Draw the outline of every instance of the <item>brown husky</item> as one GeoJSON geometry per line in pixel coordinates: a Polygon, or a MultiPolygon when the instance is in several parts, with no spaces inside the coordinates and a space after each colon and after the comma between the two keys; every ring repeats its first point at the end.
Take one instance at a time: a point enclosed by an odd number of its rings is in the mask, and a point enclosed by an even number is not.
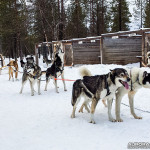
{"type": "Polygon", "coordinates": [[[18,79],[18,65],[17,61],[13,60],[12,59],[9,63],[8,65],[7,63],[7,65],[9,69],[9,80],[10,80],[12,76],[12,81],[14,81],[13,74],[15,71],[15,79],[18,80],[17,77],[18,79]]]}

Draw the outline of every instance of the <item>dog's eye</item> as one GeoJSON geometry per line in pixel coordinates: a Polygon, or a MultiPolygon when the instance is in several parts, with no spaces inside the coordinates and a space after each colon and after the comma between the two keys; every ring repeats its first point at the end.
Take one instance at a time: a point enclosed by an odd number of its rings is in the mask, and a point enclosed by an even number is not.
{"type": "Polygon", "coordinates": [[[122,77],[125,75],[122,73],[119,75],[122,77]]]}

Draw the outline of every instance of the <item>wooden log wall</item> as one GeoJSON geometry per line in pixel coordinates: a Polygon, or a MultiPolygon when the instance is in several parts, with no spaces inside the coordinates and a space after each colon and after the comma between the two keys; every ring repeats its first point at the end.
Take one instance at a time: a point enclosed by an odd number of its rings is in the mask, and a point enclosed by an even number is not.
{"type": "Polygon", "coordinates": [[[65,66],[72,66],[73,62],[73,56],[72,43],[68,43],[63,45],[64,47],[65,54],[64,58],[65,62],[65,66]]]}
{"type": "Polygon", "coordinates": [[[128,37],[124,36],[116,39],[111,38],[113,37],[104,37],[103,42],[103,64],[119,64],[124,65],[126,64],[139,62],[139,58],[135,57],[138,56],[142,56],[141,47],[142,49],[142,37],[138,36],[132,37],[128,37]]]}
{"type": "Polygon", "coordinates": [[[100,60],[101,62],[99,55],[100,57],[100,39],[96,39],[94,43],[94,40],[82,40],[82,44],[81,41],[73,41],[73,62],[74,66],[76,64],[100,64],[100,60]]]}

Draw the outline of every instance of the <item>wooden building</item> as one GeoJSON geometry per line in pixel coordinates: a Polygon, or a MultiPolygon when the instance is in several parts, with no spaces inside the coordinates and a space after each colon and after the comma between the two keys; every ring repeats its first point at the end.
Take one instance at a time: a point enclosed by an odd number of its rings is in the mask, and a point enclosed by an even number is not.
{"type": "Polygon", "coordinates": [[[63,40],[58,42],[56,41],[52,42],[52,45],[56,44],[61,42],[65,53],[65,58],[64,56],[66,66],[70,66],[78,64],[119,64],[123,65],[131,63],[134,63],[142,61],[145,63],[147,62],[146,54],[150,49],[150,43],[149,39],[150,35],[150,30],[149,28],[147,29],[142,29],[134,31],[128,31],[104,34],[100,35],[102,36],[92,37],[80,38],[68,40],[63,40]]]}

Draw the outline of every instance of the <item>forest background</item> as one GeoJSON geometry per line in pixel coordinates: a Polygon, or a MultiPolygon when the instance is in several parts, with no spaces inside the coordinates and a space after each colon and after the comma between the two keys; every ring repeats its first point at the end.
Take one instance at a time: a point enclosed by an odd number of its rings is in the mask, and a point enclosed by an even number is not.
{"type": "Polygon", "coordinates": [[[78,38],[82,38],[92,36],[99,36],[104,33],[123,31],[140,29],[141,28],[150,28],[150,0],[1,0],[0,3],[0,53],[6,56],[13,58],[21,57],[28,54],[34,54],[34,49],[35,43],[43,42],[48,41],[55,41],[67,39],[78,38]]]}

